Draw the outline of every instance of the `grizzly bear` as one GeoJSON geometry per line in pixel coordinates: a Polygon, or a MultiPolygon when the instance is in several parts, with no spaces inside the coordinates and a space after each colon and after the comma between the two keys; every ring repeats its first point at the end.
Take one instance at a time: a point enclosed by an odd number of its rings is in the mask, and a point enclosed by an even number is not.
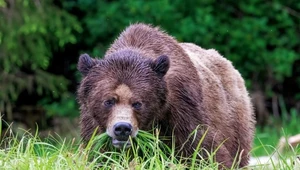
{"type": "Polygon", "coordinates": [[[149,130],[153,128],[153,124],[159,125],[164,135],[174,135],[176,150],[182,155],[188,157],[194,152],[201,138],[205,135],[200,147],[210,152],[217,150],[215,160],[226,167],[231,167],[235,161],[240,168],[248,164],[254,131],[253,108],[246,90],[244,81],[239,73],[228,60],[223,57],[215,50],[206,50],[191,43],[180,43],[159,28],[139,23],[131,25],[121,33],[108,50],[103,59],[94,59],[85,53],[79,57],[78,69],[83,76],[77,94],[81,112],[81,136],[86,142],[90,139],[94,131],[98,129],[98,134],[106,132],[112,139],[112,145],[118,148],[130,146],[129,137],[135,138],[139,130],[149,130]],[[196,131],[196,137],[188,139],[190,134],[198,127],[203,127],[196,131]]]}

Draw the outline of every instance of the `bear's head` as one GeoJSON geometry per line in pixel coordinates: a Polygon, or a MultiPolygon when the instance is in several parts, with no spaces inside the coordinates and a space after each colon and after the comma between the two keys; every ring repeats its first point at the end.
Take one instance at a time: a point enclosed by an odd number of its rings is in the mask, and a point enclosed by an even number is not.
{"type": "MultiPolygon", "coordinates": [[[[93,127],[88,130],[93,131],[98,128],[100,134],[105,132],[112,138],[112,142],[115,147],[123,147],[125,143],[128,148],[130,145],[129,135],[133,138],[137,135],[139,129],[145,130],[149,130],[153,127],[153,123],[160,120],[164,117],[163,112],[166,106],[166,99],[167,89],[164,77],[169,68],[170,63],[168,56],[161,56],[154,60],[142,56],[136,52],[129,50],[123,50],[106,56],[105,59],[92,59],[89,55],[85,54],[80,56],[78,64],[78,69],[83,76],[83,78],[78,89],[78,99],[81,109],[81,117],[87,117],[94,126],[82,124],[82,126],[93,127]]],[[[86,132],[82,131],[83,137],[86,141],[91,136],[83,134],[91,134],[91,132],[86,132]]]]}

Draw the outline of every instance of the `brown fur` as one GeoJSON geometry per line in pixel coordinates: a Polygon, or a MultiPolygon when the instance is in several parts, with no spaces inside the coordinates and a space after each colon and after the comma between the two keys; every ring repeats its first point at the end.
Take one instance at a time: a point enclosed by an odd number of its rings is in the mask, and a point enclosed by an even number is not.
{"type": "Polygon", "coordinates": [[[157,28],[142,24],[134,24],[127,28],[112,45],[107,52],[104,60],[91,62],[87,69],[80,61],[78,65],[79,70],[85,75],[78,90],[78,99],[81,106],[81,125],[83,138],[88,140],[96,127],[100,127],[99,133],[104,133],[111,111],[105,111],[100,104],[107,93],[114,91],[122,83],[127,85],[130,89],[130,95],[126,92],[126,96],[133,96],[126,101],[143,101],[143,110],[131,110],[137,121],[137,125],[139,129],[147,130],[151,128],[153,121],[161,125],[162,130],[167,134],[174,132],[177,147],[184,156],[190,156],[193,152],[203,134],[208,128],[208,132],[201,146],[209,151],[214,150],[221,145],[215,159],[227,167],[231,167],[235,157],[241,158],[239,167],[247,166],[249,159],[249,154],[253,138],[254,129],[253,110],[242,77],[229,61],[224,58],[215,50],[206,50],[189,43],[180,43],[157,28]],[[170,66],[166,74],[161,77],[153,74],[149,68],[158,57],[164,55],[169,56],[170,66]],[[187,140],[189,135],[199,124],[206,128],[198,129],[195,141],[187,140]]]}

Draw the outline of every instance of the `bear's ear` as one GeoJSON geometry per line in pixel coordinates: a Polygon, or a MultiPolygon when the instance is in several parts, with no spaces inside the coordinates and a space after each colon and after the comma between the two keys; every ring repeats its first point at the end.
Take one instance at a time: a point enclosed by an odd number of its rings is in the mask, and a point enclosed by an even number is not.
{"type": "Polygon", "coordinates": [[[77,68],[81,73],[84,76],[86,76],[91,68],[96,64],[96,61],[93,59],[87,54],[82,54],[79,58],[79,59],[78,63],[77,68]]]}
{"type": "Polygon", "coordinates": [[[164,55],[162,55],[152,62],[151,67],[153,70],[154,71],[156,72],[159,77],[163,77],[167,72],[169,68],[170,64],[169,57],[164,55]]]}

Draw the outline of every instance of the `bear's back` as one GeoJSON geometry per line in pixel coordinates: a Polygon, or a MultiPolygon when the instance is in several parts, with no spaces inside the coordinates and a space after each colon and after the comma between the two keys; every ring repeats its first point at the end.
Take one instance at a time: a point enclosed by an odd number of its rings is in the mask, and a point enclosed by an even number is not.
{"type": "MultiPolygon", "coordinates": [[[[215,112],[212,119],[214,121],[218,120],[215,124],[220,131],[222,127],[225,132],[231,132],[223,136],[231,137],[228,142],[225,142],[224,144],[233,157],[236,153],[239,147],[243,148],[245,153],[249,152],[251,148],[251,143],[253,139],[254,126],[253,115],[254,115],[251,102],[244,84],[244,81],[240,74],[232,65],[230,61],[226,59],[213,49],[206,50],[192,43],[180,43],[181,47],[183,48],[190,58],[197,70],[202,83],[207,85],[204,91],[215,94],[211,96],[204,96],[204,104],[208,106],[211,102],[216,105],[216,98],[225,97],[223,100],[228,104],[224,105],[221,105],[222,107],[219,113],[215,112]],[[227,125],[234,130],[225,130],[227,125]],[[222,90],[226,96],[220,96],[222,90]],[[213,84],[217,84],[218,88],[215,88],[213,84]],[[224,126],[223,122],[226,122],[226,126],[224,126]]],[[[215,109],[209,112],[214,113],[215,109]]],[[[240,163],[244,165],[248,163],[240,163]]]]}

